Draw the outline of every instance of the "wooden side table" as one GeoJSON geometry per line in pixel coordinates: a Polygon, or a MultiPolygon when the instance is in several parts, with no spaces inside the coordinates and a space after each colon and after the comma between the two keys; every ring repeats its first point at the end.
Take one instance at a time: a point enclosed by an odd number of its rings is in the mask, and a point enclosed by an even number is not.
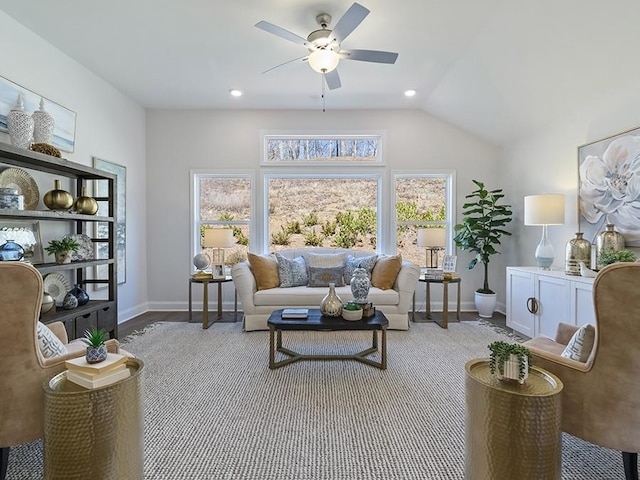
{"type": "MultiPolygon", "coordinates": [[[[216,320],[220,320],[222,317],[222,284],[228,282],[232,282],[232,276],[227,276],[223,278],[199,279],[191,277],[189,279],[189,322],[192,322],[192,285],[195,283],[203,284],[203,298],[202,321],[202,328],[207,329],[214,321],[209,324],[208,315],[208,294],[209,284],[213,283],[218,285],[217,300],[217,316],[216,320]]],[[[237,291],[234,290],[234,320],[237,320],[237,291]]]]}
{"type": "Polygon", "coordinates": [[[143,415],[141,383],[142,360],[131,358],[126,361],[132,376],[97,389],[86,389],[67,380],[65,371],[44,382],[44,414],[43,459],[45,480],[72,479],[137,480],[143,478],[143,415]]]}
{"type": "Polygon", "coordinates": [[[465,386],[466,410],[465,433],[465,479],[472,480],[537,479],[561,480],[561,394],[563,385],[559,378],[547,371],[534,366],[529,372],[529,376],[523,385],[515,381],[499,381],[490,371],[488,358],[469,360],[465,366],[466,373],[465,386]]]}
{"type": "MultiPolygon", "coordinates": [[[[427,279],[422,274],[419,278],[419,282],[424,282],[426,286],[426,303],[425,301],[426,317],[428,320],[432,320],[442,328],[448,328],[448,292],[450,284],[457,284],[457,298],[456,319],[460,321],[460,301],[461,295],[460,291],[461,279],[460,277],[454,277],[450,279],[427,279]],[[443,284],[443,308],[441,320],[436,319],[432,319],[431,310],[431,302],[430,285],[433,284],[443,284]]],[[[414,322],[416,321],[415,302],[415,294],[414,292],[413,301],[413,308],[412,317],[414,322]]]]}

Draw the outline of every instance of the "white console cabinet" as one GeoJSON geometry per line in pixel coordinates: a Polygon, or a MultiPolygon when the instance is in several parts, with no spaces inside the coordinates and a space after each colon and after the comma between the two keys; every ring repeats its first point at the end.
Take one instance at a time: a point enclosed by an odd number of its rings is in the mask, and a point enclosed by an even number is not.
{"type": "Polygon", "coordinates": [[[507,267],[506,282],[506,324],[515,331],[531,338],[542,335],[554,338],[560,322],[581,326],[587,323],[595,324],[595,317],[592,294],[593,278],[565,275],[563,270],[542,270],[536,267],[507,267]]]}

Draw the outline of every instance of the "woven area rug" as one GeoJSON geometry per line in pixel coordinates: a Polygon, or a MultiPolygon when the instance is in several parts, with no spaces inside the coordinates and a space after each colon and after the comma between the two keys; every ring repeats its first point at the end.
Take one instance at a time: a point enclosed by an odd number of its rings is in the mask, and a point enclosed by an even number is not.
{"type": "MultiPolygon", "coordinates": [[[[503,333],[474,321],[464,321],[444,330],[433,324],[413,324],[410,332],[388,332],[388,368],[385,372],[355,361],[311,361],[295,363],[274,371],[268,370],[268,332],[242,333],[240,324],[217,324],[204,331],[199,324],[159,323],[148,327],[143,334],[125,338],[126,348],[144,361],[145,459],[145,479],[172,480],[421,480],[426,479],[459,480],[464,478],[464,363],[470,359],[487,356],[490,341],[507,338],[503,333]]],[[[563,479],[623,479],[621,454],[563,435],[563,479]]],[[[371,332],[284,332],[284,345],[306,353],[352,353],[367,347],[371,339],[371,332]]],[[[41,442],[12,448],[7,480],[42,479],[41,442]]]]}

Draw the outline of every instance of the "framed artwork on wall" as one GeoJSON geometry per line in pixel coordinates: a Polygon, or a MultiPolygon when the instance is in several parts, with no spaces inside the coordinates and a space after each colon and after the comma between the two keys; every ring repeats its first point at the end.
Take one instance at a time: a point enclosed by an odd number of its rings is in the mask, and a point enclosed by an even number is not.
{"type": "Polygon", "coordinates": [[[606,224],[614,224],[616,230],[624,236],[626,245],[633,247],[640,246],[640,128],[631,130],[578,147],[579,190],[578,201],[579,230],[584,233],[584,238],[593,244],[598,233],[606,229],[606,224]]]}
{"type": "Polygon", "coordinates": [[[73,153],[75,145],[75,137],[76,113],[48,99],[2,77],[0,77],[0,131],[8,132],[7,121],[7,115],[15,106],[17,101],[18,95],[22,95],[24,103],[24,110],[30,114],[39,109],[41,97],[44,101],[44,109],[54,118],[54,127],[53,136],[51,141],[52,145],[60,150],[73,153]]]}
{"type": "MultiPolygon", "coordinates": [[[[93,156],[93,164],[95,168],[114,174],[117,178],[116,183],[116,255],[117,283],[122,284],[126,282],[126,167],[93,156]]],[[[103,180],[95,180],[94,197],[98,198],[107,196],[107,182],[103,180]]],[[[108,258],[108,244],[104,242],[96,242],[96,258],[101,259],[108,258]]],[[[101,222],[97,222],[95,236],[97,238],[108,238],[108,224],[101,222]]],[[[108,206],[106,202],[98,200],[98,216],[108,216],[108,206]]],[[[96,278],[106,278],[108,266],[101,265],[96,268],[96,278]]],[[[97,284],[96,289],[106,288],[106,285],[97,284]]]]}

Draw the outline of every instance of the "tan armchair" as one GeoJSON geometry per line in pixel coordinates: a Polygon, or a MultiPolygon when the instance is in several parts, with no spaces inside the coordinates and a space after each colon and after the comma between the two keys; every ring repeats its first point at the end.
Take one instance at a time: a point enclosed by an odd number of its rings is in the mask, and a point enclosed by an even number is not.
{"type": "Polygon", "coordinates": [[[533,364],[557,375],[564,384],[562,396],[562,430],[588,442],[607,448],[622,451],[626,479],[638,480],[637,453],[640,449],[640,355],[638,351],[640,344],[640,263],[616,263],[601,270],[595,279],[593,293],[596,318],[596,338],[590,355],[585,364],[559,356],[577,327],[564,324],[559,325],[557,340],[536,338],[524,343],[533,353],[533,364]]]}
{"type": "MultiPolygon", "coordinates": [[[[87,351],[85,346],[79,339],[69,343],[64,325],[59,321],[47,325],[60,340],[65,343],[69,351],[67,355],[44,359],[37,343],[36,331],[40,313],[43,293],[43,282],[41,274],[30,264],[19,262],[0,262],[0,372],[0,473],[0,480],[5,478],[9,454],[9,448],[13,445],[34,441],[42,436],[44,420],[44,381],[65,370],[64,363],[67,359],[83,355],[87,351]]],[[[108,350],[115,353],[119,352],[119,343],[114,339],[107,342],[108,350]]]]}

